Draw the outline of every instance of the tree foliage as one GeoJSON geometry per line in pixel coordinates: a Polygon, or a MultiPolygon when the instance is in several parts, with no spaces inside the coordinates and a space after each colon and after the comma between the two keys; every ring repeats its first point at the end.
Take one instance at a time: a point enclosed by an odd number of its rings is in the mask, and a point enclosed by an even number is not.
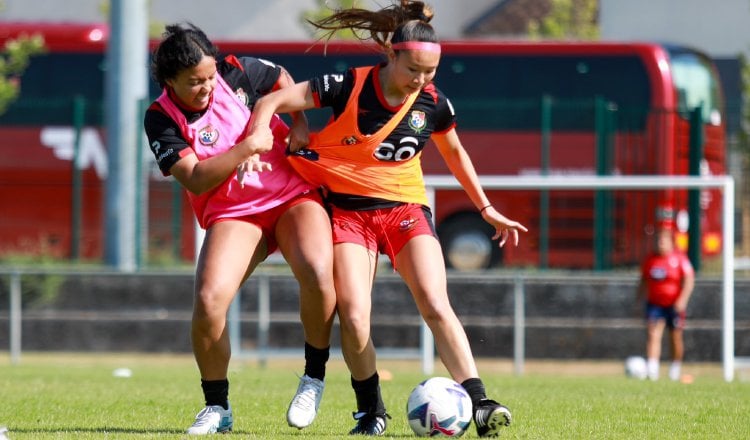
{"type": "Polygon", "coordinates": [[[742,94],[741,111],[742,116],[741,121],[741,128],[739,131],[740,141],[736,146],[750,159],[750,62],[746,56],[742,54],[739,57],[741,73],[742,94]]]}
{"type": "Polygon", "coordinates": [[[550,0],[550,13],[538,20],[531,20],[528,31],[530,37],[537,38],[564,39],[573,39],[594,40],[599,38],[598,13],[598,0],[550,0]]]}
{"type": "Polygon", "coordinates": [[[0,54],[0,114],[4,113],[8,106],[19,96],[21,88],[21,76],[28,65],[30,59],[33,55],[44,52],[44,39],[39,35],[22,35],[17,38],[7,41],[4,49],[0,54]]]}
{"type": "MultiPolygon", "coordinates": [[[[306,28],[311,36],[315,38],[322,38],[318,30],[309,23],[314,22],[327,17],[337,10],[348,9],[354,7],[361,7],[356,0],[316,0],[318,7],[315,9],[304,11],[301,15],[301,21],[305,24],[307,24],[306,28]]],[[[347,29],[336,32],[332,37],[333,39],[350,40],[359,38],[353,31],[347,29]]]]}

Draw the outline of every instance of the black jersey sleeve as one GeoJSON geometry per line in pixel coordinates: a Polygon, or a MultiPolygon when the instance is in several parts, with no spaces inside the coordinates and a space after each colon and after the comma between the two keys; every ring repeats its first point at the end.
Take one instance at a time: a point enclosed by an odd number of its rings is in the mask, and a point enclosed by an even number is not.
{"type": "Polygon", "coordinates": [[[316,103],[320,107],[331,107],[334,117],[338,117],[344,110],[352,91],[354,83],[354,75],[351,69],[344,73],[327,74],[322,76],[316,77],[309,80],[311,90],[316,103]]]}
{"type": "Polygon", "coordinates": [[[166,114],[161,109],[159,103],[153,103],[147,110],[144,117],[144,128],[148,141],[150,150],[154,154],[157,164],[163,175],[170,175],[170,169],[174,164],[187,154],[192,152],[191,147],[183,137],[177,124],[166,114]]]}
{"type": "Polygon", "coordinates": [[[242,57],[238,58],[232,55],[229,55],[219,62],[217,67],[220,74],[230,87],[236,92],[241,88],[248,99],[247,105],[251,109],[257,100],[262,96],[269,93],[274,90],[281,74],[282,68],[270,61],[264,59],[251,57],[242,57]]]}
{"type": "Polygon", "coordinates": [[[435,113],[435,124],[434,133],[445,133],[456,125],[456,117],[454,109],[449,99],[438,89],[437,92],[437,99],[435,113]]]}

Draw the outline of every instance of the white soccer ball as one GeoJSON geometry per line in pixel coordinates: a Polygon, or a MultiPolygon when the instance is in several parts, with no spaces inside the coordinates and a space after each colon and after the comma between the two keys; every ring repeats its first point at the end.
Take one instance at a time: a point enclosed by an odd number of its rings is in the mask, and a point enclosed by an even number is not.
{"type": "Polygon", "coordinates": [[[639,356],[631,356],[626,359],[625,364],[625,372],[626,376],[634,378],[641,380],[646,379],[647,375],[647,365],[646,361],[643,357],[639,356]]]}
{"type": "Polygon", "coordinates": [[[415,387],[409,397],[407,404],[407,416],[410,427],[417,436],[424,437],[458,437],[462,435],[470,424],[472,419],[472,402],[466,390],[459,384],[451,379],[443,377],[433,377],[422,382],[415,387]]]}

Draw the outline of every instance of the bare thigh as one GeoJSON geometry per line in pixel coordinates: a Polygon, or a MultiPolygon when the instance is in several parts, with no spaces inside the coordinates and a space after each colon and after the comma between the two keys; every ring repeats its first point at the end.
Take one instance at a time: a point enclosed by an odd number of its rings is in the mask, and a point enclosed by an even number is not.
{"type": "Polygon", "coordinates": [[[209,303],[220,309],[227,308],[237,290],[255,268],[266,257],[266,246],[260,228],[255,225],[246,222],[229,220],[220,222],[208,229],[200,253],[196,271],[196,295],[200,302],[209,303]]]}

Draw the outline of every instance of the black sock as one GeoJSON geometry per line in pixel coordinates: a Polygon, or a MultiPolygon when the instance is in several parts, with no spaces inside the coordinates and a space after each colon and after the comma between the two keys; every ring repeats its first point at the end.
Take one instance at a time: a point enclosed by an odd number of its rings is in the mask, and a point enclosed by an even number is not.
{"type": "Polygon", "coordinates": [[[201,385],[205,398],[206,406],[211,406],[218,405],[222,406],[225,410],[228,409],[228,392],[229,384],[227,379],[221,380],[213,380],[211,381],[201,380],[201,385]]]}
{"type": "Polygon", "coordinates": [[[461,383],[461,384],[469,395],[472,401],[473,406],[476,406],[478,401],[482,400],[487,398],[485,388],[483,383],[480,378],[470,378],[461,383]]]}
{"type": "Polygon", "coordinates": [[[330,347],[326,347],[325,349],[318,349],[305,342],[305,375],[322,381],[325,377],[326,368],[326,364],[329,358],[330,347]]]}
{"type": "Polygon", "coordinates": [[[386,415],[385,406],[381,394],[379,384],[379,377],[377,371],[373,376],[362,381],[358,381],[353,378],[351,380],[352,387],[354,390],[357,402],[357,412],[381,415],[386,415]]]}

